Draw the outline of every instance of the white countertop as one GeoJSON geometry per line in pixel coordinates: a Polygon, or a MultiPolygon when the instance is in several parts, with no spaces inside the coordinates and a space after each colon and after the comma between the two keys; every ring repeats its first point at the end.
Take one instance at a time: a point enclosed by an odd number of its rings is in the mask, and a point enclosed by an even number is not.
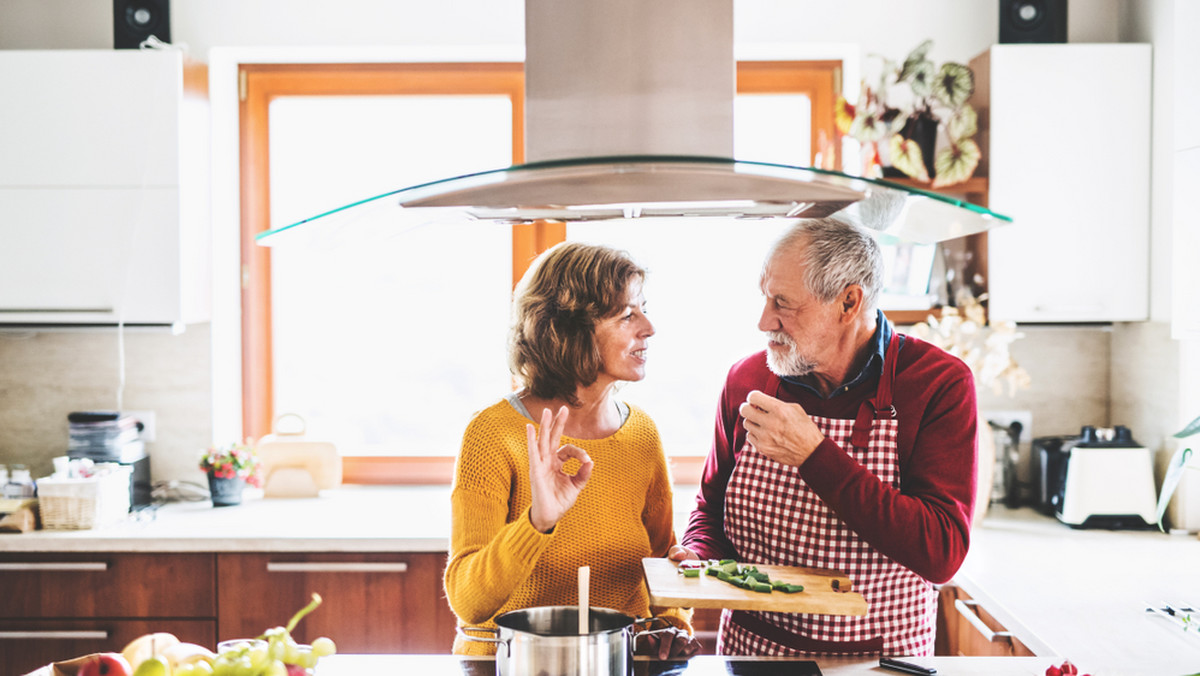
{"type": "Polygon", "coordinates": [[[214,508],[209,501],[172,503],[130,518],[122,523],[91,530],[69,531],[39,531],[21,534],[0,534],[0,551],[61,552],[389,552],[447,552],[450,527],[449,486],[347,486],[322,492],[320,498],[262,499],[260,491],[249,491],[241,505],[214,508]]]}
{"type": "Polygon", "coordinates": [[[1142,674],[1159,676],[1200,673],[1200,632],[1184,632],[1177,624],[1144,611],[1147,603],[1200,606],[1200,540],[1194,535],[1170,535],[1152,531],[1075,530],[1025,507],[1014,511],[995,506],[972,534],[970,553],[954,581],[1036,654],[1059,654],[1095,675],[1142,674]]]}
{"type": "MultiPolygon", "coordinates": [[[[1097,676],[1117,674],[1189,674],[1200,672],[1200,632],[1184,633],[1178,626],[1144,611],[1145,603],[1200,604],[1200,541],[1193,535],[1168,535],[1155,532],[1076,530],[1028,509],[994,508],[972,534],[970,554],[954,581],[1037,654],[1066,657],[1097,676]]],[[[97,530],[0,534],[0,552],[446,552],[450,525],[448,486],[346,486],[310,499],[265,499],[250,497],[240,506],[213,508],[208,502],[176,503],[162,507],[153,521],[134,520],[97,530]]],[[[676,525],[681,531],[692,505],[696,487],[676,487],[676,525]]]]}

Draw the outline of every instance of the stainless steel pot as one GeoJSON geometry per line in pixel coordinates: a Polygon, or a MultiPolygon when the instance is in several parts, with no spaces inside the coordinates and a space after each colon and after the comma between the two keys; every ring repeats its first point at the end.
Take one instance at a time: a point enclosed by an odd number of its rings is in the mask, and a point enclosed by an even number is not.
{"type": "Polygon", "coordinates": [[[496,628],[474,627],[460,627],[457,632],[466,640],[496,644],[496,673],[500,676],[625,676],[631,673],[635,637],[666,630],[636,631],[635,625],[646,620],[633,618],[613,610],[593,607],[588,610],[588,634],[579,634],[577,606],[543,606],[511,611],[496,617],[496,628]],[[473,636],[466,632],[491,634],[487,637],[473,636]]]}

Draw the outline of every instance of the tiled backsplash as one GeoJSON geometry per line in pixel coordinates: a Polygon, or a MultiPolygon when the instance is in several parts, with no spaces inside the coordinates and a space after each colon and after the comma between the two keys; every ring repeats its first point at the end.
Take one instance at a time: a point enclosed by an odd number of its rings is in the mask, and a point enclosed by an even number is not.
{"type": "MultiPolygon", "coordinates": [[[[116,409],[120,383],[118,341],[115,328],[0,333],[0,463],[26,463],[41,477],[51,471],[51,458],[66,452],[68,412],[79,410],[116,409]]],[[[210,443],[212,410],[210,338],[209,325],[192,325],[180,336],[161,330],[127,328],[124,335],[126,371],[121,409],[155,411],[158,437],[148,445],[154,479],[201,479],[195,462],[199,452],[210,443]]],[[[1109,424],[1110,356],[1114,342],[1111,327],[1020,327],[1027,336],[1012,345],[1012,356],[1031,373],[1032,386],[1011,397],[986,391],[980,393],[981,410],[1032,410],[1032,434],[1040,435],[1073,433],[1083,424],[1109,424]]]]}

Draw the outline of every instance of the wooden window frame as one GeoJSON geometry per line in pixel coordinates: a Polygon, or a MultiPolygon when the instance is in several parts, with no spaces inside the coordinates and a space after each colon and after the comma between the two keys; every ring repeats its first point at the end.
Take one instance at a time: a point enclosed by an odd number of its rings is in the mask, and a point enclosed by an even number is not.
{"type": "MultiPolygon", "coordinates": [[[[255,244],[254,235],[270,227],[269,105],[276,98],[290,96],[367,96],[414,94],[506,94],[513,102],[513,163],[524,161],[524,84],[523,63],[368,63],[364,64],[244,64],[239,67],[240,192],[242,277],[242,359],[243,427],[245,436],[257,439],[271,431],[274,416],[270,268],[269,249],[255,244]]],[[[812,101],[812,153],[818,153],[822,133],[838,147],[833,105],[841,88],[841,61],[743,61],[737,63],[737,93],[801,93],[812,101]]],[[[451,481],[455,457],[344,456],[343,482],[363,484],[445,484],[451,481]]],[[[566,224],[544,222],[513,227],[512,252],[514,286],[537,254],[566,239],[566,224]]],[[[671,457],[672,471],[677,483],[698,484],[705,461],[704,457],[671,457]]]]}

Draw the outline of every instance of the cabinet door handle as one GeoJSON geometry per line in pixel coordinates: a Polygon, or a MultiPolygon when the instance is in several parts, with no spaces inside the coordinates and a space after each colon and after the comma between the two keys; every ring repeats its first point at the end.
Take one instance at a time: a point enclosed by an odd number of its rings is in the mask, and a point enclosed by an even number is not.
{"type": "Polygon", "coordinates": [[[954,606],[958,613],[964,618],[990,643],[1011,643],[1012,637],[1011,633],[1006,631],[994,631],[983,622],[973,608],[978,607],[978,602],[971,600],[955,599],[954,606]]]}
{"type": "Polygon", "coordinates": [[[108,566],[107,562],[12,562],[0,563],[0,571],[22,571],[26,572],[33,571],[56,571],[60,572],[65,571],[77,572],[84,571],[106,571],[108,566]]]}
{"type": "Polygon", "coordinates": [[[104,630],[47,630],[45,631],[0,631],[0,640],[61,640],[65,639],[78,640],[109,640],[109,632],[104,630]]]}
{"type": "Polygon", "coordinates": [[[267,562],[267,572],[308,573],[403,573],[407,571],[409,565],[404,562],[267,562]]]}

